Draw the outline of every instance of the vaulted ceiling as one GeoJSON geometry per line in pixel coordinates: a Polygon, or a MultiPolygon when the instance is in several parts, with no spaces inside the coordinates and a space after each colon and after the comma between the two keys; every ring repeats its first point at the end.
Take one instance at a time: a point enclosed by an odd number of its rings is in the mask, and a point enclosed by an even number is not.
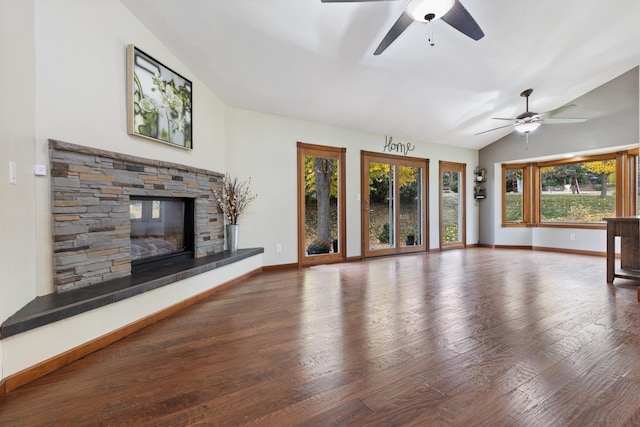
{"type": "Polygon", "coordinates": [[[429,46],[427,24],[413,22],[382,55],[374,56],[374,50],[405,8],[406,0],[388,1],[324,3],[318,0],[121,0],[175,55],[228,106],[327,123],[376,133],[468,148],[479,149],[508,134],[511,127],[475,136],[479,132],[502,125],[491,117],[515,117],[525,110],[524,99],[518,95],[525,89],[534,88],[529,109],[540,112],[551,110],[570,102],[640,63],[640,0],[491,0],[460,0],[484,31],[485,37],[475,42],[440,20],[431,24],[435,46],[429,46]]]}

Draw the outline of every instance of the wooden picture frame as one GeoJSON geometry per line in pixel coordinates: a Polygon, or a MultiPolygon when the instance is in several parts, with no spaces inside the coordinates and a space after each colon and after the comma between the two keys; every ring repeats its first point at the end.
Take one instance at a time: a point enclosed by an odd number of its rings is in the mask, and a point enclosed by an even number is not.
{"type": "Polygon", "coordinates": [[[127,45],[127,73],[128,133],[134,135],[186,149],[193,149],[192,132],[192,83],[182,76],[145,53],[133,45],[127,45]]]}

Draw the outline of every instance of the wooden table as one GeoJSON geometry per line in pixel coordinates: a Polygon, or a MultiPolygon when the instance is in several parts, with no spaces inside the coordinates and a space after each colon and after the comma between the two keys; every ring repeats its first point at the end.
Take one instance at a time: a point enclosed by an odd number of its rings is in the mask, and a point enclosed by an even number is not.
{"type": "MultiPolygon", "coordinates": [[[[604,218],[607,223],[607,282],[612,283],[615,277],[640,280],[640,217],[634,216],[632,217],[626,217],[604,218]],[[615,236],[620,236],[621,241],[620,250],[620,271],[615,270],[615,236]]],[[[639,290],[639,302],[640,300],[640,288],[639,290]]]]}

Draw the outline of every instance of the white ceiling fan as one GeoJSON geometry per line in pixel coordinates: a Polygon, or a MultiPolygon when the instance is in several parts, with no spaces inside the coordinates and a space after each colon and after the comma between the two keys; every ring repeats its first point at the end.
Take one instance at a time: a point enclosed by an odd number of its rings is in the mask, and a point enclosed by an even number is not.
{"type": "MultiPolygon", "coordinates": [[[[465,8],[458,0],[408,0],[405,9],[383,39],[375,51],[373,55],[379,55],[393,43],[413,22],[428,23],[440,19],[467,36],[474,40],[478,40],[484,37],[484,33],[474,19],[465,8]]],[[[380,1],[395,1],[393,0],[320,0],[324,3],[365,2],[380,1]]]]}
{"type": "Polygon", "coordinates": [[[527,135],[535,130],[544,123],[547,124],[556,124],[577,123],[586,121],[586,118],[567,118],[553,117],[561,113],[577,106],[576,104],[568,104],[547,112],[539,113],[529,111],[529,97],[534,89],[526,89],[519,95],[526,98],[526,111],[514,118],[502,118],[498,117],[492,119],[499,120],[511,121],[512,123],[477,133],[476,135],[482,134],[496,130],[511,127],[518,132],[527,135]]]}

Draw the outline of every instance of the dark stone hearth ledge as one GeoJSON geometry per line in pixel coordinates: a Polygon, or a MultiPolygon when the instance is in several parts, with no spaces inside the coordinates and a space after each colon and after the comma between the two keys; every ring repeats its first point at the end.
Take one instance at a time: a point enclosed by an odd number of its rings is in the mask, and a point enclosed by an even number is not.
{"type": "Polygon", "coordinates": [[[0,328],[0,339],[5,338],[85,312],[144,293],[242,260],[265,252],[263,248],[240,249],[234,253],[226,251],[209,256],[196,259],[187,259],[173,262],[169,265],[163,266],[129,276],[108,281],[103,283],[61,293],[47,295],[36,298],[4,322],[0,328]]]}

